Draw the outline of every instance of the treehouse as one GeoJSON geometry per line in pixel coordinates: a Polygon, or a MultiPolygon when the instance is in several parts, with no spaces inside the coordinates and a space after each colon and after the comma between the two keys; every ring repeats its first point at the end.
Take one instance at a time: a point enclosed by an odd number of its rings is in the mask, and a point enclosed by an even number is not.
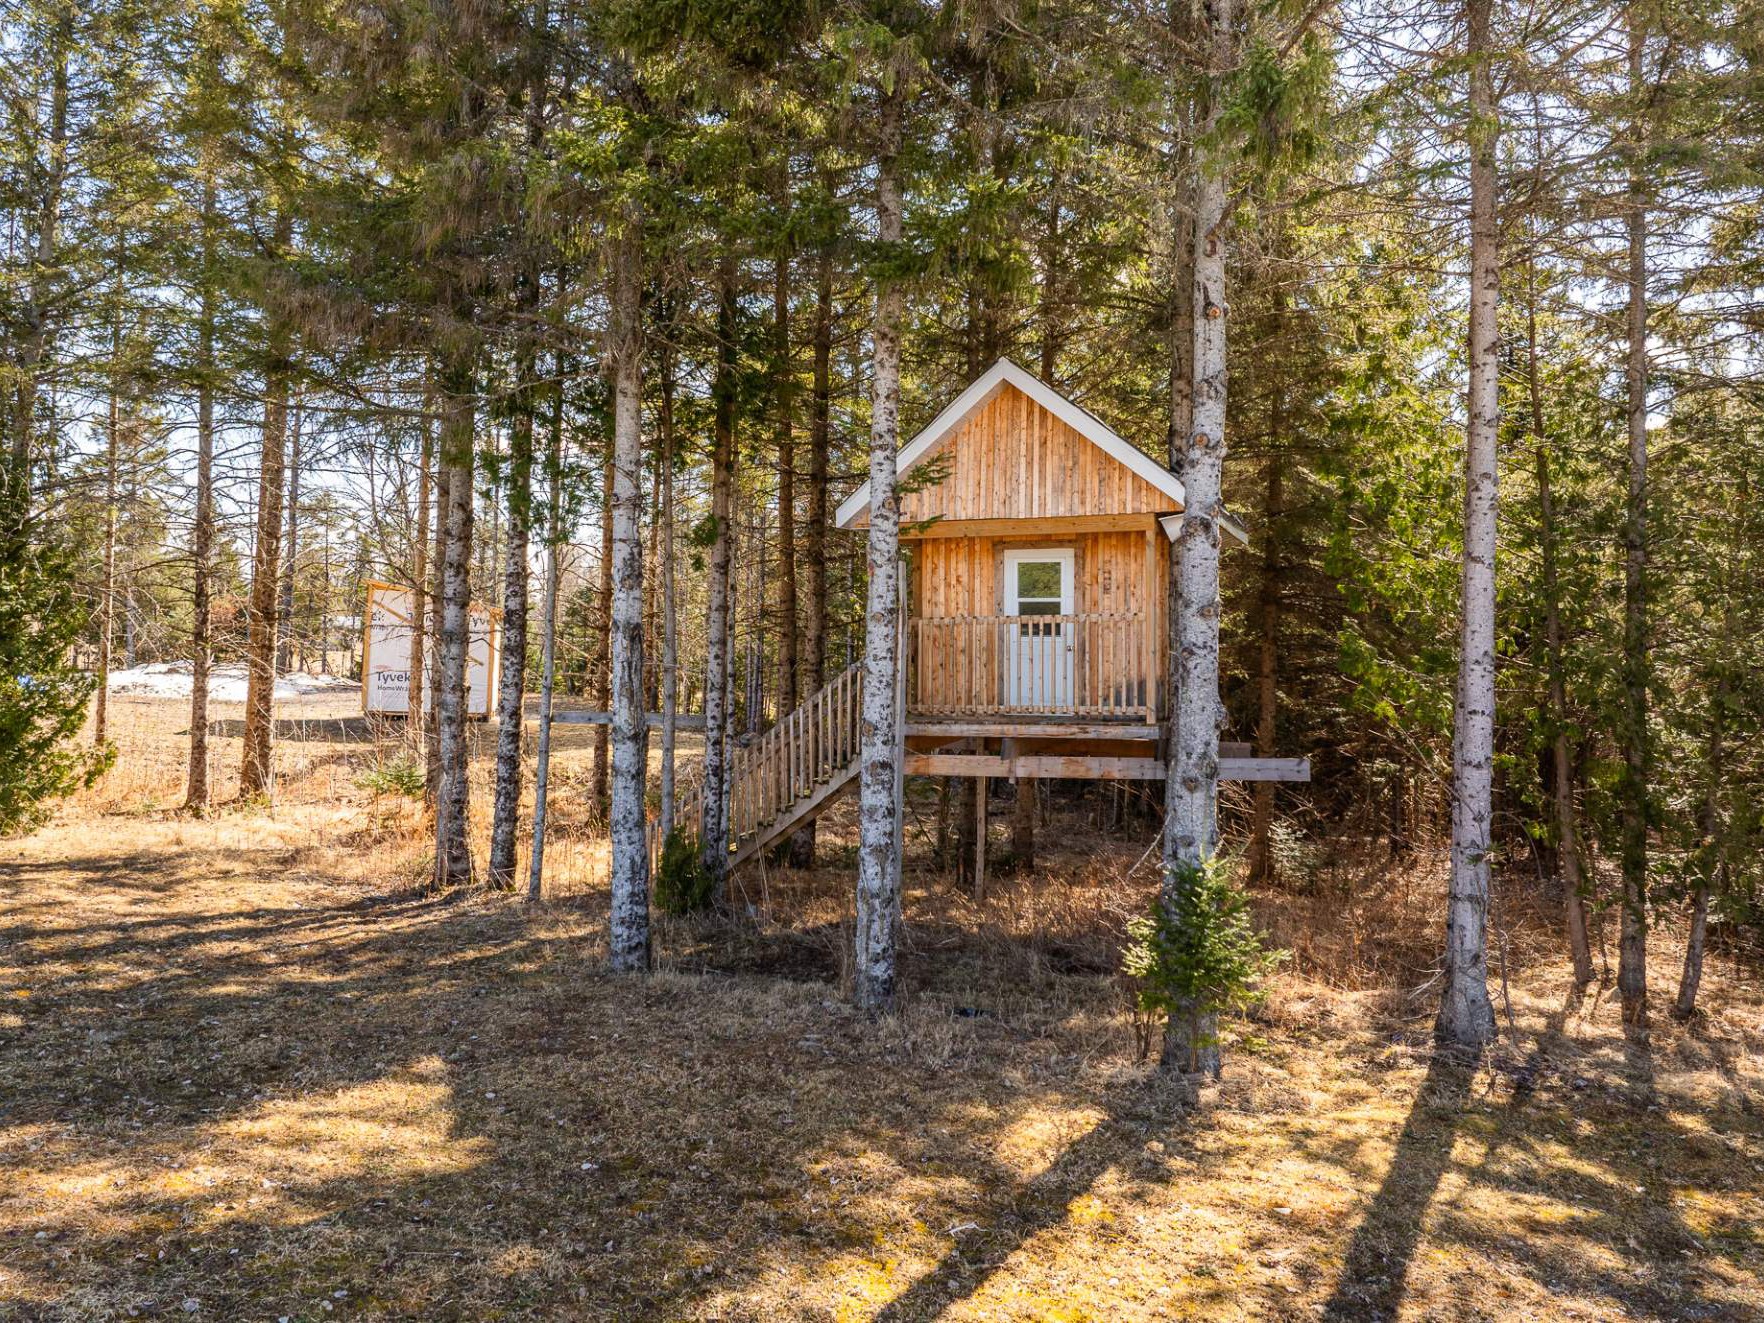
{"type": "MultiPolygon", "coordinates": [[[[954,401],[900,452],[902,542],[908,549],[905,708],[917,739],[1154,740],[1167,705],[1168,637],[1167,591],[1171,546],[1185,494],[1176,476],[1088,413],[1008,360],[1001,360],[954,401]]],[[[866,483],[836,513],[839,528],[863,528],[868,524],[870,493],[866,483]]]]}
{"type": "MultiPolygon", "coordinates": [[[[1000,360],[900,451],[902,540],[908,567],[902,629],[905,773],[985,778],[1163,779],[1162,733],[1169,702],[1168,592],[1172,547],[1185,497],[1180,479],[1097,419],[1008,360],[1000,360]]],[[[729,822],[733,864],[738,864],[812,817],[857,778],[861,668],[855,664],[731,759],[729,822]]],[[[1251,759],[1245,746],[1221,745],[1220,775],[1242,779],[1308,779],[1305,760],[1251,759]]],[[[867,483],[838,507],[838,528],[867,528],[871,497],[867,483]]],[[[677,819],[692,822],[702,807],[694,789],[683,798],[677,819]]],[[[1243,527],[1227,518],[1227,536],[1247,542],[1243,527]]]]}

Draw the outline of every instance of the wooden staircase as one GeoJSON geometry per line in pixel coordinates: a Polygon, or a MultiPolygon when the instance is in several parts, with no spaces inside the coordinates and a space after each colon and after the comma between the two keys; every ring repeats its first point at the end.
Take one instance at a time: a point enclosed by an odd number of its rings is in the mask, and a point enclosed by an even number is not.
{"type": "MultiPolygon", "coordinates": [[[[811,819],[857,779],[860,749],[862,662],[851,665],[747,747],[732,748],[728,775],[730,868],[739,866],[811,819]]],[[[678,794],[675,821],[695,833],[702,819],[703,787],[701,778],[678,794]]]]}

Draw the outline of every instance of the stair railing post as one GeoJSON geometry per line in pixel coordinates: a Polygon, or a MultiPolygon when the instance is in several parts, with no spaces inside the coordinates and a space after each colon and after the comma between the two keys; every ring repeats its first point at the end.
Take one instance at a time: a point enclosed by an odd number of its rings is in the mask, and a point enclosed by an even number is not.
{"type": "Polygon", "coordinates": [[[904,866],[904,772],[906,695],[907,675],[910,659],[906,593],[902,592],[897,603],[897,636],[896,645],[897,673],[895,677],[895,721],[893,845],[896,905],[900,903],[901,888],[897,881],[904,866]]]}

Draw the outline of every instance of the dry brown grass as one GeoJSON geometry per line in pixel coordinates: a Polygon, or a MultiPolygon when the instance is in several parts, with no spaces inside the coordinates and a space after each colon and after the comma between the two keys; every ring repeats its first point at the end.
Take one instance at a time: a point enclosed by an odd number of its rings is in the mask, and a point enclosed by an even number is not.
{"type": "Polygon", "coordinates": [[[1141,905],[1151,879],[1127,874],[1144,845],[1063,817],[1042,843],[1060,842],[1034,878],[999,878],[980,906],[916,863],[907,894],[909,1005],[898,1019],[871,1025],[841,997],[850,885],[839,818],[826,829],[826,869],[749,874],[736,917],[660,922],[656,976],[624,981],[603,973],[604,902],[592,823],[570,802],[585,767],[586,731],[565,752],[562,898],[536,910],[499,897],[417,893],[426,842],[419,814],[357,787],[381,737],[340,727],[335,737],[285,742],[281,803],[192,821],[164,812],[182,778],[175,761],[102,788],[36,837],[0,845],[0,1318],[837,1319],[1753,1319],[1764,1315],[1764,1126],[1757,975],[1718,959],[1703,1022],[1628,1045],[1603,994],[1571,1001],[1544,922],[1523,888],[1502,888],[1513,1031],[1474,1068],[1430,1057],[1425,1015],[1403,995],[1426,975],[1439,879],[1346,855],[1300,888],[1259,897],[1263,921],[1299,954],[1262,1013],[1235,1033],[1225,1087],[1197,1110],[1181,1111],[1140,1064],[1111,967],[1121,915],[1141,905]]]}

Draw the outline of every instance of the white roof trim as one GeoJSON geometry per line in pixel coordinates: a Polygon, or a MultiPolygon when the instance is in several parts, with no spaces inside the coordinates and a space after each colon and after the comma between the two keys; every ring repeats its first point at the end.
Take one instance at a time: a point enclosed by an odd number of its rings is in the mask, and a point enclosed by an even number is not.
{"type": "MultiPolygon", "coordinates": [[[[1250,540],[1248,530],[1239,519],[1227,512],[1222,512],[1220,518],[1220,526],[1241,544],[1247,546],[1250,540]]],[[[1159,523],[1168,538],[1173,544],[1179,535],[1183,516],[1179,513],[1159,517],[1159,523]]]]}
{"type": "MultiPolygon", "coordinates": [[[[1114,432],[1108,426],[1008,359],[1000,359],[920,432],[897,454],[897,472],[906,474],[937,445],[1007,385],[1015,387],[1172,500],[1179,510],[1186,504],[1183,485],[1173,473],[1114,432]]],[[[850,528],[854,519],[869,508],[869,482],[865,482],[837,508],[835,520],[837,528],[850,528]]]]}

